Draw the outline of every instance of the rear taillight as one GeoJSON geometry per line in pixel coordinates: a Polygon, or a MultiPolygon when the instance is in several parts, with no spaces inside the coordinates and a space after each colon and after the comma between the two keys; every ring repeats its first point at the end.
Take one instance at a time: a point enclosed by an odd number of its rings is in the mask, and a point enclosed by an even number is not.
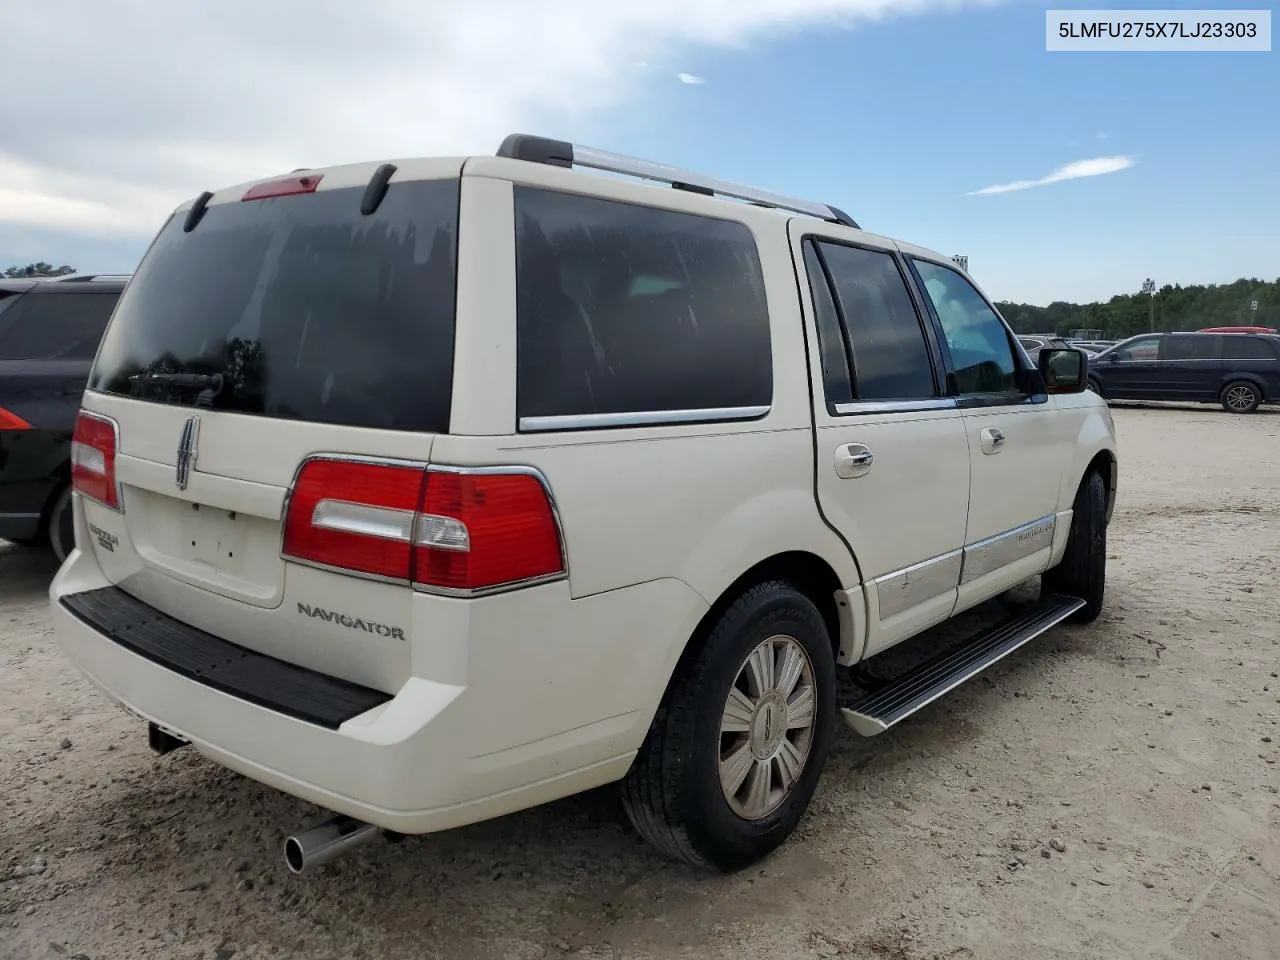
{"type": "Polygon", "coordinates": [[[465,595],[539,582],[565,574],[561,536],[547,487],[539,474],[527,468],[487,468],[471,470],[334,458],[316,458],[303,463],[291,493],[285,523],[283,552],[286,557],[344,571],[386,578],[465,595]]]}
{"type": "Polygon", "coordinates": [[[0,406],[0,431],[21,430],[26,430],[31,429],[30,424],[16,414],[0,406]]]}
{"type": "Polygon", "coordinates": [[[118,443],[118,427],[114,420],[80,410],[75,423],[71,448],[71,468],[72,486],[75,491],[114,509],[120,509],[120,499],[116,476],[116,459],[118,443]]]}

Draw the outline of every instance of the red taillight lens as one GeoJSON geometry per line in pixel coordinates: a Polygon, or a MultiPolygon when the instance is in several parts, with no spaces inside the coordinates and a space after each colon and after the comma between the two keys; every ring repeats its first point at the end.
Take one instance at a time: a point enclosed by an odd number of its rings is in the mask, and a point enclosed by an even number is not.
{"type": "Polygon", "coordinates": [[[318,459],[305,462],[299,474],[290,499],[284,534],[284,553],[288,556],[327,566],[401,580],[410,578],[411,536],[425,478],[423,468],[364,463],[359,461],[318,459]]]}
{"type": "Polygon", "coordinates": [[[0,406],[0,430],[26,430],[31,429],[30,424],[16,414],[0,406]]]}
{"type": "Polygon", "coordinates": [[[430,471],[417,539],[415,580],[423,584],[461,590],[477,590],[549,576],[564,572],[559,532],[548,495],[539,478],[527,473],[464,473],[430,471]],[[468,542],[465,549],[455,545],[458,529],[468,542]]]}
{"type": "Polygon", "coordinates": [[[120,509],[119,489],[116,478],[116,462],[118,431],[116,423],[111,419],[87,412],[80,411],[75,423],[71,448],[71,468],[72,486],[74,490],[113,509],[120,509]]]}
{"type": "Polygon", "coordinates": [[[471,472],[336,459],[314,459],[303,464],[292,492],[285,523],[284,556],[339,569],[468,593],[519,584],[564,573],[560,534],[547,489],[539,477],[521,469],[471,472]]]}

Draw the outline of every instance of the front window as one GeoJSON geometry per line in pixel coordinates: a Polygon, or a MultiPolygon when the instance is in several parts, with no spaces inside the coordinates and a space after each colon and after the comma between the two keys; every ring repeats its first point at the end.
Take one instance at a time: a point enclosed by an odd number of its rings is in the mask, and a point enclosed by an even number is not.
{"type": "Polygon", "coordinates": [[[952,269],[925,260],[916,260],[916,266],[943,329],[953,362],[957,392],[963,395],[1018,393],[1016,365],[1008,331],[999,317],[967,279],[952,269]]]}
{"type": "Polygon", "coordinates": [[[1116,348],[1110,355],[1110,359],[1121,362],[1151,362],[1157,360],[1159,355],[1159,337],[1153,336],[1149,337],[1141,337],[1116,348]]]}

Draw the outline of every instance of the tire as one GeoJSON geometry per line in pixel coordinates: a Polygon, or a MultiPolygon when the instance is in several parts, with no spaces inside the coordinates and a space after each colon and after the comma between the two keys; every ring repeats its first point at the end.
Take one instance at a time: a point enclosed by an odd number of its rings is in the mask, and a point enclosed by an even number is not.
{"type": "Polygon", "coordinates": [[[1100,381],[1091,377],[1087,379],[1086,386],[1087,390],[1096,394],[1100,397],[1104,397],[1103,390],[1100,381]]]}
{"type": "Polygon", "coordinates": [[[75,546],[74,531],[74,514],[72,508],[72,496],[70,486],[59,494],[50,512],[48,526],[48,534],[50,543],[59,563],[65,562],[66,558],[75,546]]]}
{"type": "Polygon", "coordinates": [[[1085,601],[1085,606],[1070,617],[1067,622],[1077,624],[1091,623],[1100,616],[1105,592],[1107,509],[1107,489],[1102,476],[1095,470],[1091,470],[1080,484],[1073,506],[1073,514],[1068,542],[1062,561],[1055,567],[1045,573],[1042,579],[1042,593],[1076,597],[1085,601]]]}
{"type": "Polygon", "coordinates": [[[1260,404],[1262,399],[1261,392],[1255,384],[1247,381],[1235,381],[1230,383],[1225,387],[1220,395],[1220,401],[1223,407],[1228,413],[1246,414],[1254,412],[1260,404]]]}
{"type": "Polygon", "coordinates": [[[671,682],[633,765],[622,784],[622,800],[629,819],[639,835],[667,856],[722,873],[739,869],[760,860],[784,842],[803,817],[817,785],[833,737],[836,681],[832,642],[822,616],[812,601],[787,581],[777,580],[750,587],[725,610],[696,654],[684,661],[671,682]],[[777,677],[779,664],[800,672],[787,697],[777,692],[787,684],[775,683],[773,695],[757,696],[755,681],[766,667],[777,677]],[[726,771],[747,771],[735,791],[722,787],[721,769],[727,758],[726,771]],[[811,727],[791,727],[787,718],[803,721],[805,700],[811,703],[811,727]],[[737,720],[727,714],[732,702],[738,706],[737,720]],[[775,655],[765,659],[766,643],[775,655]],[[724,732],[724,724],[740,729],[724,732]]]}

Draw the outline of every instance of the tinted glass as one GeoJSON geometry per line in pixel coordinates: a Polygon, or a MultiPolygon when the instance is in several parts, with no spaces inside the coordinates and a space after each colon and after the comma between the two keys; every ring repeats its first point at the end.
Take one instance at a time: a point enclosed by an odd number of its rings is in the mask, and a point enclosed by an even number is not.
{"type": "Polygon", "coordinates": [[[1153,361],[1157,359],[1159,354],[1159,337],[1143,337],[1116,349],[1109,356],[1118,361],[1153,361]]]}
{"type": "Polygon", "coordinates": [[[0,316],[0,359],[92,359],[119,295],[115,291],[99,291],[90,293],[35,293],[13,300],[13,306],[0,316]]]}
{"type": "Polygon", "coordinates": [[[805,265],[813,300],[826,400],[832,403],[848,402],[853,398],[848,350],[828,281],[815,245],[811,240],[804,244],[805,265]]]}
{"type": "Polygon", "coordinates": [[[174,404],[193,405],[199,389],[144,380],[140,375],[186,373],[222,376],[212,407],[241,413],[351,425],[436,432],[447,432],[452,384],[458,182],[452,180],[393,183],[375,214],[363,217],[358,211],[364,187],[211,206],[192,233],[183,233],[181,216],[167,223],[136,273],[107,332],[91,381],[93,389],[174,404]]]}
{"type": "Polygon", "coordinates": [[[522,187],[516,188],[517,317],[518,337],[517,405],[520,418],[762,406],[772,403],[772,367],[769,324],[761,266],[752,233],[742,224],[611,201],[522,187]]]}
{"type": "Polygon", "coordinates": [[[1179,336],[1164,337],[1160,357],[1165,360],[1213,360],[1220,358],[1220,338],[1212,335],[1197,335],[1179,336]]]}
{"type": "Polygon", "coordinates": [[[931,361],[919,318],[895,258],[887,253],[823,242],[821,249],[832,280],[839,309],[852,347],[854,392],[858,400],[907,400],[935,397],[936,391],[931,361]]]}
{"type": "Polygon", "coordinates": [[[952,360],[957,391],[961,394],[1001,394],[1018,392],[1014,355],[1007,331],[1003,323],[968,280],[955,271],[930,262],[917,260],[916,265],[944,332],[952,360]]]}
{"type": "Polygon", "coordinates": [[[1278,356],[1274,345],[1280,341],[1269,341],[1260,337],[1238,336],[1224,336],[1222,354],[1225,359],[1238,360],[1274,360],[1278,356]]]}

